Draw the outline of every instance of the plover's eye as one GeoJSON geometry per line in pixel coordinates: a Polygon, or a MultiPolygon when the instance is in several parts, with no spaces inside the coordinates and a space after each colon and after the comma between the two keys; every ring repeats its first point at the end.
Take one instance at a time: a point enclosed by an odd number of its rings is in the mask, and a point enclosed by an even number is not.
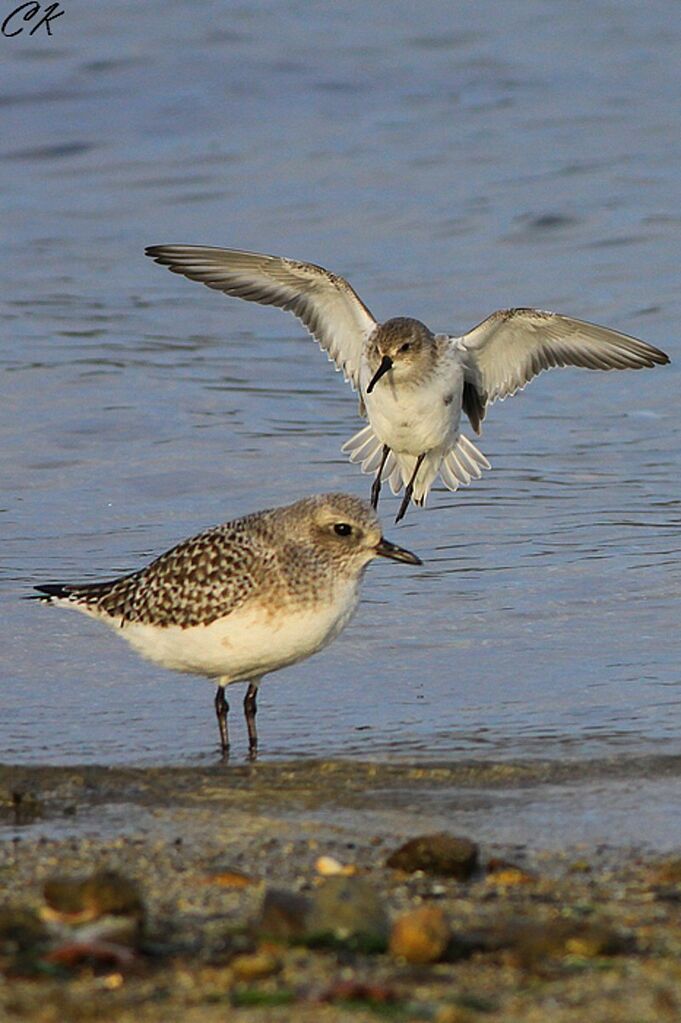
{"type": "Polygon", "coordinates": [[[352,532],[352,527],[350,524],[341,522],[342,523],[336,523],[333,528],[335,533],[340,536],[349,536],[352,532]]]}
{"type": "Polygon", "coordinates": [[[410,350],[411,348],[411,343],[407,342],[406,342],[400,347],[400,352],[406,352],[410,350]]]}

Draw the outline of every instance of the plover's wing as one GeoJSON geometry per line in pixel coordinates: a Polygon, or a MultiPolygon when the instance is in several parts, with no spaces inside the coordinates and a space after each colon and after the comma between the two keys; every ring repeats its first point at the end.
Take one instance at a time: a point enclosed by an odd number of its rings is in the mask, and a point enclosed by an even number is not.
{"type": "Polygon", "coordinates": [[[273,305],[292,312],[304,325],[357,390],[362,350],[365,341],[377,325],[375,319],[346,280],[316,265],[274,256],[238,250],[186,245],[160,245],[146,248],[146,254],[172,271],[230,295],[267,305],[273,305]]]}
{"type": "Polygon", "coordinates": [[[278,578],[275,553],[270,542],[260,536],[259,514],[211,528],[178,544],[135,573],[106,582],[78,584],[46,584],[34,587],[47,597],[97,617],[119,619],[121,626],[134,622],[155,625],[161,627],[175,625],[183,628],[207,624],[234,611],[247,601],[276,584],[278,578]]]}
{"type": "Polygon", "coordinates": [[[572,366],[601,370],[645,368],[668,363],[669,359],[665,353],[647,343],[614,330],[551,312],[527,308],[498,310],[462,337],[452,340],[463,356],[465,377],[464,390],[464,408],[476,430],[484,417],[486,405],[515,393],[542,371],[557,366],[572,366]]]}

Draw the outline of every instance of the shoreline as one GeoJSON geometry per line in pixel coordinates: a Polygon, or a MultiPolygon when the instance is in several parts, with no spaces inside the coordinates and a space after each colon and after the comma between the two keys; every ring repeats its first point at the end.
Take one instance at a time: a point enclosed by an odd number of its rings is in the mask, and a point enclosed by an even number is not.
{"type": "Polygon", "coordinates": [[[114,808],[125,817],[125,806],[136,819],[159,807],[188,809],[213,805],[221,811],[265,812],[282,818],[305,814],[320,822],[366,816],[385,831],[406,834],[415,829],[440,830],[455,821],[458,828],[475,832],[480,840],[546,849],[578,843],[660,851],[681,846],[681,823],[674,811],[676,797],[681,797],[681,755],[629,756],[592,759],[558,760],[412,762],[339,760],[300,760],[187,766],[115,766],[99,765],[53,766],[0,764],[0,841],[22,835],[78,834],[82,827],[109,835],[116,825],[106,823],[114,808]]]}
{"type": "Polygon", "coordinates": [[[623,759],[590,764],[532,763],[383,764],[336,761],[301,761],[204,767],[0,767],[0,927],[0,1017],[48,1023],[88,1020],[141,1023],[291,1020],[360,1023],[381,1018],[440,1023],[567,1023],[577,1017],[588,1023],[648,1023],[676,1019],[681,1011],[681,917],[681,860],[651,847],[649,832],[637,843],[566,840],[567,816],[547,845],[552,794],[575,792],[568,802],[576,819],[586,809],[579,796],[591,789],[603,805],[618,788],[639,793],[642,782],[673,787],[681,778],[681,757],[623,759]],[[63,933],[80,933],[61,921],[45,946],[61,957],[57,968],[31,948],[31,926],[45,942],[46,881],[90,877],[100,871],[114,872],[136,888],[145,913],[144,935],[121,962],[76,955],[63,933]],[[384,916],[394,930],[397,920],[431,913],[446,929],[450,941],[428,964],[406,961],[384,944],[368,949],[343,939],[322,948],[297,933],[299,903],[318,899],[330,884],[351,886],[332,907],[332,918],[384,916]],[[479,846],[478,864],[467,878],[390,868],[386,861],[406,839],[434,832],[466,837],[479,846]],[[262,915],[267,898],[284,899],[286,931],[272,936],[262,915]],[[525,809],[542,797],[548,817],[535,831],[525,809]],[[517,818],[524,840],[511,840],[499,822],[505,813],[517,818]],[[32,923],[19,953],[9,938],[27,918],[32,923]],[[331,862],[344,880],[323,876],[319,857],[331,862]]]}

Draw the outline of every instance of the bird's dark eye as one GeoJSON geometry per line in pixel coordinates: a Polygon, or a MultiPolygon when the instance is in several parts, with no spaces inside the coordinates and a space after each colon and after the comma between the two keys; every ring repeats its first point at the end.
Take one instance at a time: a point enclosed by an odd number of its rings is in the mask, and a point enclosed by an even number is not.
{"type": "Polygon", "coordinates": [[[411,348],[411,343],[407,342],[401,345],[400,352],[406,352],[410,350],[411,348]]]}
{"type": "Polygon", "coordinates": [[[349,536],[352,532],[352,526],[347,523],[336,523],[333,528],[336,534],[340,536],[349,536]]]}

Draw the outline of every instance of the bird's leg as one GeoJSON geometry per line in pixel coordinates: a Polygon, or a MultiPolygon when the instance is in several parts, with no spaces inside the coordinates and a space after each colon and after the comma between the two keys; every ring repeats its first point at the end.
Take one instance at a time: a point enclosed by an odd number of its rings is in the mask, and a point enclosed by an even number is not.
{"type": "Polygon", "coordinates": [[[416,477],[427,452],[423,452],[417,459],[414,470],[405,491],[404,497],[395,520],[397,524],[405,515],[410,503],[412,496],[416,477]]]}
{"type": "Polygon", "coordinates": [[[256,698],[258,689],[257,685],[251,682],[244,697],[244,711],[247,725],[249,740],[249,759],[255,760],[257,753],[257,734],[255,721],[257,710],[256,698]]]}
{"type": "Polygon", "coordinates": [[[372,508],[377,509],[382,482],[382,473],[388,456],[390,452],[388,445],[383,445],[382,456],[378,471],[371,489],[371,504],[372,508]]]}
{"type": "Polygon", "coordinates": [[[229,705],[226,699],[224,689],[224,685],[219,684],[217,690],[215,698],[215,709],[219,727],[221,743],[221,748],[223,757],[227,757],[229,750],[229,745],[227,719],[229,709],[229,705]]]}

